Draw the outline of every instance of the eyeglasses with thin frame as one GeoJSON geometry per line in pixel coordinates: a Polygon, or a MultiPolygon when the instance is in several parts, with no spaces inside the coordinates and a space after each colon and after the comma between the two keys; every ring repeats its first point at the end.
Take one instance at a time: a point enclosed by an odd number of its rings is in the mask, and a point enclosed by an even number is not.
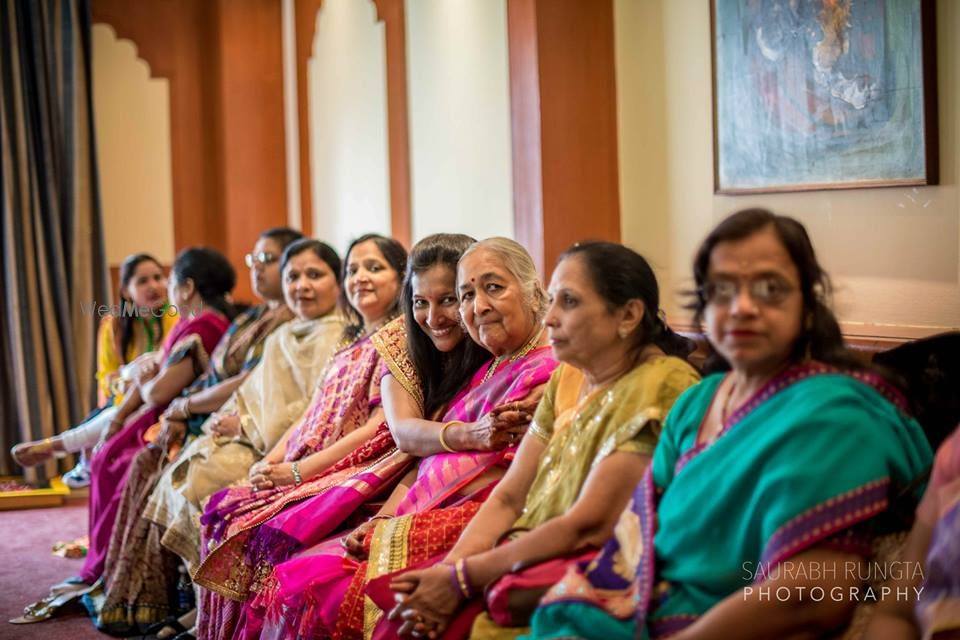
{"type": "Polygon", "coordinates": [[[255,264],[267,265],[277,261],[279,258],[275,254],[268,252],[261,252],[257,253],[247,253],[244,258],[245,263],[248,268],[253,268],[255,264]]]}
{"type": "MultiPolygon", "coordinates": [[[[766,306],[779,306],[796,290],[795,286],[783,278],[773,275],[768,276],[762,276],[749,280],[746,284],[746,290],[749,296],[756,304],[766,306]]],[[[740,294],[743,283],[735,279],[729,278],[715,278],[708,281],[701,289],[701,294],[706,303],[721,306],[726,306],[732,303],[740,294]]]]}

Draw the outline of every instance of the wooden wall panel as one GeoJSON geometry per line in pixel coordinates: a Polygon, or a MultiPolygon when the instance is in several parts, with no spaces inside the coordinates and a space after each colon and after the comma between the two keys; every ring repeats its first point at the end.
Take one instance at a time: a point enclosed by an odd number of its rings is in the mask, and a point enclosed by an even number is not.
{"type": "Polygon", "coordinates": [[[516,216],[516,230],[522,241],[533,243],[533,254],[540,253],[544,273],[548,276],[559,254],[573,242],[587,238],[620,241],[617,146],[616,95],[612,0],[509,0],[508,19],[510,50],[516,216]],[[538,198],[541,204],[541,216],[537,220],[538,198]],[[538,244],[537,227],[543,234],[538,244]]]}
{"type": "Polygon", "coordinates": [[[406,52],[406,34],[404,0],[375,0],[379,18],[385,25],[388,125],[388,146],[392,235],[409,249],[412,241],[409,127],[406,52]]]}
{"type": "Polygon", "coordinates": [[[540,97],[539,69],[537,47],[536,0],[508,0],[508,37],[510,84],[513,184],[514,196],[514,226],[516,239],[529,250],[539,271],[544,274],[544,222],[542,168],[541,164],[540,97]]]}
{"type": "Polygon", "coordinates": [[[242,259],[252,248],[260,233],[269,227],[287,226],[286,171],[283,101],[282,20],[280,3],[272,0],[219,0],[219,56],[220,62],[218,123],[221,155],[223,203],[227,218],[225,252],[238,271],[238,284],[233,296],[241,300],[253,300],[247,271],[242,259]]]}

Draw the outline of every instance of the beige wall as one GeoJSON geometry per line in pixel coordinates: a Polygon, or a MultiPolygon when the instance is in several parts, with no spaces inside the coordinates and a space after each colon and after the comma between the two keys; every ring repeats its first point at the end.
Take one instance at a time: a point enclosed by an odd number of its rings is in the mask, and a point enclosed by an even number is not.
{"type": "Polygon", "coordinates": [[[407,64],[409,103],[412,210],[412,232],[414,241],[434,232],[463,232],[479,238],[513,234],[513,210],[506,0],[406,0],[407,64]]]}
{"type": "Polygon", "coordinates": [[[664,305],[672,323],[688,323],[688,314],[680,309],[683,299],[676,293],[690,287],[690,262],[699,243],[714,224],[732,211],[748,206],[765,206],[800,219],[808,228],[821,259],[836,284],[836,308],[846,330],[853,335],[913,337],[960,326],[960,168],[957,137],[960,130],[960,48],[954,35],[960,32],[960,2],[937,0],[941,185],[933,187],[871,189],[730,197],[713,195],[710,20],[707,0],[615,0],[615,16],[622,240],[652,259],[662,283],[664,305]]]}
{"type": "Polygon", "coordinates": [[[390,233],[385,52],[384,23],[376,20],[376,9],[372,0],[326,0],[318,14],[312,56],[308,63],[308,87],[310,155],[314,235],[344,252],[352,239],[366,232],[390,233]]]}
{"type": "Polygon", "coordinates": [[[128,40],[119,39],[109,25],[95,24],[93,28],[93,71],[94,113],[97,136],[98,167],[105,232],[107,258],[110,265],[119,265],[127,254],[138,252],[149,252],[164,264],[172,264],[174,256],[169,84],[165,78],[151,78],[149,65],[137,55],[136,47],[128,40]]]}

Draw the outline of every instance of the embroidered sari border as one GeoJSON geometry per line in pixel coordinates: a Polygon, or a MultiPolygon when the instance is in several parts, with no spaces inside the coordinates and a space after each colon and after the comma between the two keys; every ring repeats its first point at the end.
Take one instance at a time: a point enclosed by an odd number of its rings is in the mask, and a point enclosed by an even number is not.
{"type": "Polygon", "coordinates": [[[845,529],[874,517],[885,510],[889,503],[888,493],[891,482],[889,478],[882,478],[862,485],[819,504],[796,516],[779,528],[769,539],[762,555],[762,563],[774,566],[786,559],[845,529]]]}

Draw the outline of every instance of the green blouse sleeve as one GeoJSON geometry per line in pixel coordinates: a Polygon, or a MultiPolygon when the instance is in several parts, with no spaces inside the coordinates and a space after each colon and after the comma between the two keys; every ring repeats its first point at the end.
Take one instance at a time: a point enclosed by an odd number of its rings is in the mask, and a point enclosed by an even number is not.
{"type": "Polygon", "coordinates": [[[544,394],[537,407],[530,429],[531,432],[545,442],[549,442],[553,434],[555,416],[555,401],[559,377],[565,365],[560,365],[553,372],[546,386],[544,394]]]}

